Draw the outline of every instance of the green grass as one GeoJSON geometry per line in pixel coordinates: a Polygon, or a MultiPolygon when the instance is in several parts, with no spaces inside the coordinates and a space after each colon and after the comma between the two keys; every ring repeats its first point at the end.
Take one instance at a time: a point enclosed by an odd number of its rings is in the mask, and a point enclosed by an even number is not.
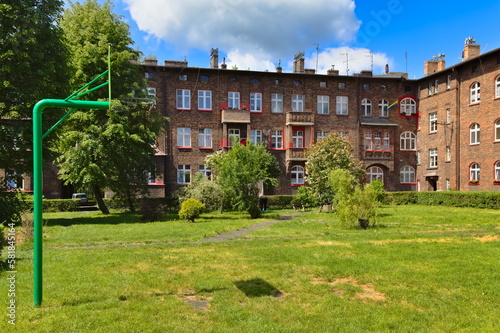
{"type": "MultiPolygon", "coordinates": [[[[32,249],[29,243],[18,245],[17,302],[17,330],[24,332],[497,332],[500,293],[499,246],[500,212],[494,210],[417,206],[394,206],[381,209],[377,228],[365,230],[338,228],[333,214],[306,212],[291,220],[285,220],[237,239],[219,243],[200,243],[199,239],[219,233],[239,229],[265,220],[247,220],[244,215],[235,213],[207,215],[196,223],[186,223],[168,215],[165,222],[141,224],[138,216],[119,213],[106,218],[92,212],[82,216],[72,213],[45,215],[48,220],[44,241],[44,299],[42,307],[34,308],[32,304],[32,249]]],[[[6,299],[7,293],[4,287],[0,292],[0,299],[6,299]]],[[[0,328],[7,327],[5,315],[0,328]]],[[[0,277],[5,282],[4,271],[0,277]]]]}

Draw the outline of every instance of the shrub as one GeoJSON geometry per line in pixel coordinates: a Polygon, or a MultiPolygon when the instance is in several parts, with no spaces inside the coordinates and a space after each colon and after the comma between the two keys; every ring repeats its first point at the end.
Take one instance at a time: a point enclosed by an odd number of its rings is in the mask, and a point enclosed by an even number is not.
{"type": "Polygon", "coordinates": [[[224,195],[220,187],[216,182],[209,179],[208,177],[201,173],[197,173],[191,183],[187,186],[180,189],[177,193],[180,203],[190,198],[196,199],[203,203],[208,211],[212,211],[216,210],[220,208],[222,204],[224,195]]]}
{"type": "Polygon", "coordinates": [[[275,209],[284,209],[291,208],[292,206],[292,201],[294,200],[294,196],[290,195],[269,195],[268,197],[267,195],[268,201],[268,207],[271,207],[275,209]]]}
{"type": "Polygon", "coordinates": [[[411,204],[430,205],[440,205],[454,207],[466,207],[481,208],[500,209],[500,192],[487,191],[475,192],[460,192],[456,191],[438,192],[426,191],[428,192],[394,192],[386,193],[384,203],[399,205],[411,204]]]}
{"type": "Polygon", "coordinates": [[[179,217],[187,221],[195,222],[195,219],[198,218],[205,208],[205,205],[198,200],[193,198],[191,198],[182,202],[180,211],[179,212],[179,217]]]}
{"type": "Polygon", "coordinates": [[[43,202],[43,210],[46,212],[57,212],[72,211],[76,211],[79,209],[80,205],[80,200],[76,199],[44,199],[43,202]]]}
{"type": "Polygon", "coordinates": [[[141,214],[141,222],[152,222],[161,220],[162,216],[166,213],[167,206],[162,198],[144,198],[140,201],[142,203],[140,212],[141,214]]]}
{"type": "Polygon", "coordinates": [[[17,192],[6,191],[6,189],[0,185],[0,224],[6,225],[9,223],[17,223],[21,221],[21,216],[22,212],[27,210],[29,205],[25,201],[26,197],[23,193],[17,192]]]}
{"type": "Polygon", "coordinates": [[[302,186],[298,188],[296,196],[294,198],[291,203],[295,207],[300,208],[304,207],[309,208],[314,207],[319,205],[319,203],[316,198],[314,194],[312,189],[308,186],[302,186]]]}

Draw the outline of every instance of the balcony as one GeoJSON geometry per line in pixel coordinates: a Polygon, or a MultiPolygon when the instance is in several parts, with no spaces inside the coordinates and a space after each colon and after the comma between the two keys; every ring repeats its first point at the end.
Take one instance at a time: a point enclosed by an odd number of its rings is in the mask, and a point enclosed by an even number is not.
{"type": "Polygon", "coordinates": [[[286,113],[286,125],[303,126],[313,126],[314,124],[314,114],[311,110],[307,110],[303,112],[301,112],[291,111],[286,113]]]}
{"type": "Polygon", "coordinates": [[[364,160],[372,160],[370,161],[377,160],[392,160],[392,153],[389,151],[365,151],[363,156],[364,160]]]}
{"type": "Polygon", "coordinates": [[[245,104],[241,104],[239,109],[229,109],[227,103],[221,103],[219,108],[222,113],[222,118],[221,123],[250,123],[250,109],[249,105],[245,104]]]}
{"type": "Polygon", "coordinates": [[[286,150],[286,160],[289,161],[306,161],[305,153],[305,149],[303,148],[290,148],[286,150]]]}

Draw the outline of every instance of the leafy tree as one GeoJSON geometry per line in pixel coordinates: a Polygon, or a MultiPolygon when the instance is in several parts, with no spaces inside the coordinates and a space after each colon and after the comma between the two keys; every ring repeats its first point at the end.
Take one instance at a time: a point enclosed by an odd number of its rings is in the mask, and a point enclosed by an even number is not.
{"type": "MultiPolygon", "coordinates": [[[[119,197],[127,201],[130,210],[134,211],[134,195],[146,192],[147,180],[146,174],[154,168],[153,160],[155,140],[162,132],[166,119],[153,110],[154,103],[140,103],[147,85],[138,68],[129,61],[139,57],[139,52],[131,48],[132,41],[129,36],[129,26],[120,20],[119,16],[112,13],[111,1],[106,1],[102,6],[94,0],[87,0],[84,4],[74,3],[65,11],[60,24],[63,29],[67,45],[70,50],[74,74],[71,82],[73,89],[77,89],[107,69],[108,47],[111,47],[111,83],[113,96],[121,100],[113,103],[109,112],[101,110],[87,110],[77,111],[64,123],[65,131],[59,135],[60,142],[52,148],[61,155],[56,160],[60,168],[60,177],[66,181],[92,191],[102,212],[109,212],[102,198],[102,191],[108,186],[119,197]]],[[[85,96],[91,99],[108,98],[108,89],[99,89],[85,96]]]]}
{"type": "Polygon", "coordinates": [[[234,140],[232,147],[229,151],[217,153],[207,157],[205,164],[210,165],[214,172],[215,179],[220,186],[224,194],[224,199],[229,201],[232,207],[239,210],[245,210],[250,214],[251,218],[256,218],[260,216],[261,212],[258,207],[259,203],[258,192],[259,194],[258,181],[265,179],[273,184],[277,183],[277,176],[279,172],[279,166],[275,157],[269,153],[263,145],[255,145],[250,142],[245,146],[234,140]]]}
{"type": "MultiPolygon", "coordinates": [[[[68,92],[68,80],[67,51],[65,45],[62,41],[62,31],[55,23],[62,12],[63,0],[17,0],[15,1],[1,1],[0,6],[0,147],[0,168],[19,175],[31,169],[32,159],[31,153],[32,139],[31,121],[25,119],[31,119],[33,106],[41,99],[50,98],[64,98],[68,92]]],[[[61,109],[49,109],[44,114],[43,120],[45,129],[61,117],[61,109]]],[[[46,141],[54,138],[49,136],[46,141]]]]}
{"type": "Polygon", "coordinates": [[[336,133],[331,133],[325,138],[321,140],[306,150],[306,155],[307,159],[306,166],[307,181],[320,204],[333,203],[334,192],[328,180],[329,174],[331,170],[342,169],[349,170],[356,178],[360,179],[364,176],[364,171],[362,163],[354,158],[350,144],[336,133]]]}
{"type": "Polygon", "coordinates": [[[223,194],[219,184],[214,181],[211,181],[208,177],[203,174],[199,172],[195,176],[192,181],[189,185],[180,189],[177,194],[180,202],[182,202],[190,198],[196,199],[203,203],[208,211],[213,211],[221,207],[222,204],[223,194]]]}

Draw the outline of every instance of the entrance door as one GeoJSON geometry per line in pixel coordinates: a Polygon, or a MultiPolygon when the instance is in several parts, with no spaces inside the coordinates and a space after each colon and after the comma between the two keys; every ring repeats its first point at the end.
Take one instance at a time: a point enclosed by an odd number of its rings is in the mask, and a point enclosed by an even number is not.
{"type": "Polygon", "coordinates": [[[229,146],[232,146],[232,141],[233,141],[235,137],[239,143],[240,139],[240,129],[236,129],[232,128],[234,129],[228,129],[228,132],[229,146]]]}

